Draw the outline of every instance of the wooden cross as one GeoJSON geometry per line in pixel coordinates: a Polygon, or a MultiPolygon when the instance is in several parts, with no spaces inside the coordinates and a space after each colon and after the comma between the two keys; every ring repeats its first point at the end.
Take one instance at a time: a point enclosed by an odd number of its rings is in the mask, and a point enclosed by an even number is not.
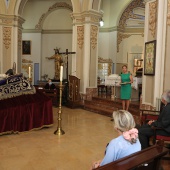
{"type": "Polygon", "coordinates": [[[66,54],[67,62],[66,74],[67,82],[68,80],[68,55],[71,54],[76,54],[76,52],[68,52],[68,49],[66,49],[66,52],[59,52],[59,50],[57,51],[59,55],[60,54],[66,54]]]}

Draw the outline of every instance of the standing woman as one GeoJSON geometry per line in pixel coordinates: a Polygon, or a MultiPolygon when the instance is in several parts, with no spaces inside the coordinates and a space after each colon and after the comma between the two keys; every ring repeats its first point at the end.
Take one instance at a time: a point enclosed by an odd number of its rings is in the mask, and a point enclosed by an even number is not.
{"type": "Polygon", "coordinates": [[[123,110],[128,110],[129,108],[130,101],[132,88],[131,85],[133,83],[133,79],[131,74],[130,73],[127,69],[127,67],[128,66],[124,65],[122,67],[122,72],[120,76],[121,76],[121,97],[123,110]]]}

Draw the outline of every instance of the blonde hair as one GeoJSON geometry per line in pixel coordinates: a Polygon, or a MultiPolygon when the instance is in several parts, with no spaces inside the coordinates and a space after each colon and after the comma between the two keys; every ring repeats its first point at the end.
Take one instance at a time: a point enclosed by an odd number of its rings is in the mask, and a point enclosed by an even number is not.
{"type": "Polygon", "coordinates": [[[122,132],[128,131],[133,128],[134,128],[136,124],[135,123],[134,119],[131,113],[127,111],[123,110],[117,110],[119,111],[114,111],[113,113],[113,117],[115,125],[114,124],[115,128],[116,128],[122,132]]]}

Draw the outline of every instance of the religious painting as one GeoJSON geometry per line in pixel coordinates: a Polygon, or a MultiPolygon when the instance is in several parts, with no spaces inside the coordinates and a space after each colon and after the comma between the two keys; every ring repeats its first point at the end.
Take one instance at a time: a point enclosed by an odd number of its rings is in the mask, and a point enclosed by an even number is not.
{"type": "Polygon", "coordinates": [[[156,49],[156,40],[148,42],[145,43],[145,49],[144,64],[144,75],[151,75],[151,76],[155,75],[155,65],[156,49]]]}
{"type": "Polygon", "coordinates": [[[29,40],[23,40],[22,43],[22,55],[31,55],[31,41],[29,40]]]}

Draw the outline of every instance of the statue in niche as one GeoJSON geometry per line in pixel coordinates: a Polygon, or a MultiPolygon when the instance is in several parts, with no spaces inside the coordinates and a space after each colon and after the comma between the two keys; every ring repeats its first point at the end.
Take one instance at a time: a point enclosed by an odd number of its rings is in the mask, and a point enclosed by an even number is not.
{"type": "Polygon", "coordinates": [[[60,78],[60,66],[64,65],[63,64],[63,60],[59,52],[59,50],[57,47],[55,50],[54,48],[55,54],[54,55],[50,57],[45,57],[50,60],[53,59],[54,59],[55,63],[55,74],[54,78],[55,80],[59,80],[60,78]]]}

